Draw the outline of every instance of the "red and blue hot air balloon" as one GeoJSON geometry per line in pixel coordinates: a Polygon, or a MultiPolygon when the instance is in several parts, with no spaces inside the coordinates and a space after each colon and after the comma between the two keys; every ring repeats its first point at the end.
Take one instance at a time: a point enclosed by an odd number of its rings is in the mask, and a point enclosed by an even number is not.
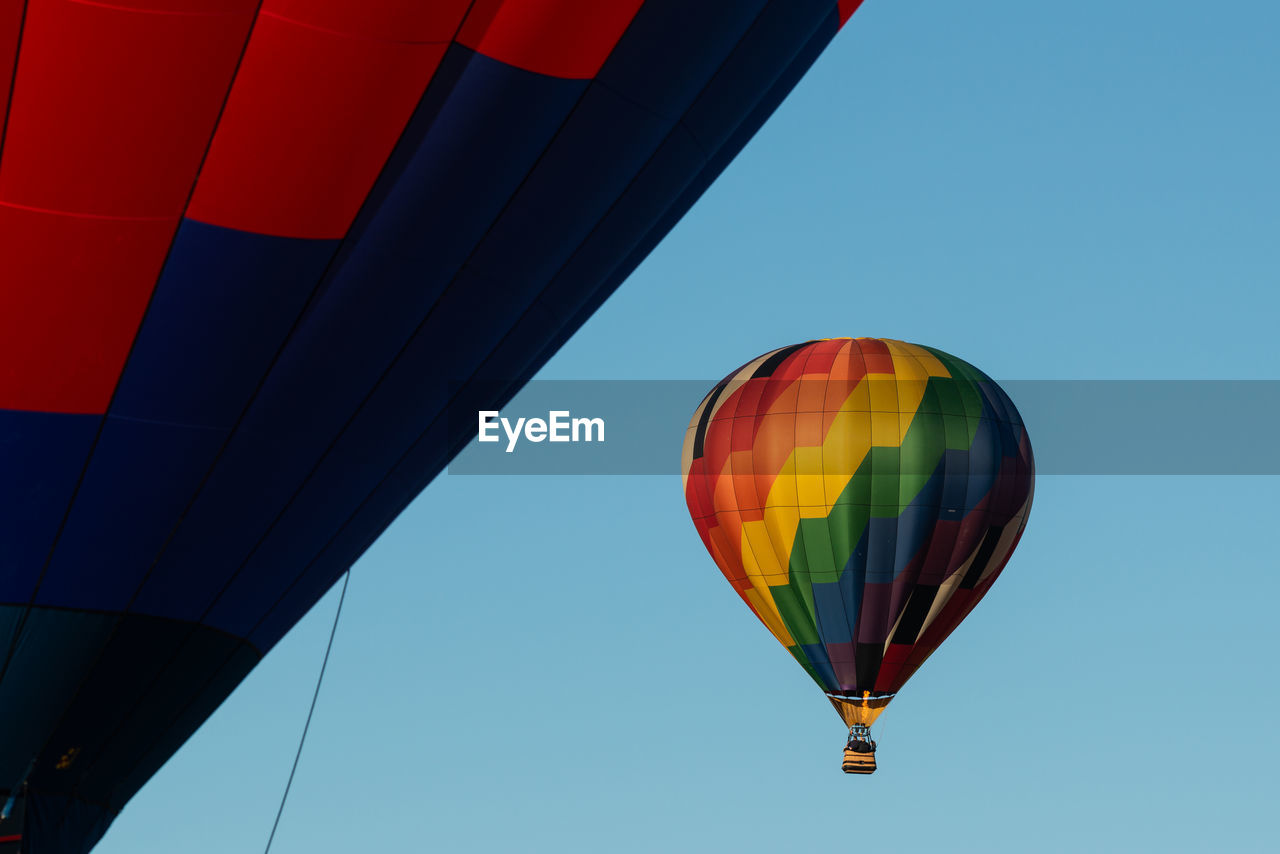
{"type": "Polygon", "coordinates": [[[500,407],[632,271],[760,127],[858,4],[847,0],[260,0],[0,0],[0,756],[0,797],[10,798],[0,843],[43,854],[88,852],[123,806],[468,439],[476,410],[500,407]]]}

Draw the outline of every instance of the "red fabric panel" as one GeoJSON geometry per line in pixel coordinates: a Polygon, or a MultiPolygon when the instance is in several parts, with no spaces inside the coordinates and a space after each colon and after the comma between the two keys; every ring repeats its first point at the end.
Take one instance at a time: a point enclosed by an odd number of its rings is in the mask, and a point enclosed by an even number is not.
{"type": "Polygon", "coordinates": [[[149,13],[64,0],[41,0],[28,8],[0,172],[0,200],[49,210],[110,216],[178,216],[189,194],[251,21],[252,0],[221,3],[222,14],[149,13]]]}
{"type": "Polygon", "coordinates": [[[177,224],[177,219],[122,219],[61,215],[0,204],[0,258],[4,266],[0,291],[0,408],[51,412],[88,413],[105,412],[177,224]]]}
{"type": "MultiPolygon", "coordinates": [[[[225,16],[235,9],[242,13],[251,13],[256,7],[256,2],[212,0],[70,0],[81,4],[101,6],[108,9],[133,13],[152,13],[173,15],[217,17],[225,16]]],[[[50,0],[28,0],[35,3],[46,3],[50,0]]]]}
{"type": "Polygon", "coordinates": [[[2,131],[7,113],[11,81],[16,59],[16,55],[23,15],[23,0],[0,0],[0,139],[2,139],[2,131]]]}
{"type": "Polygon", "coordinates": [[[190,218],[216,225],[259,233],[302,238],[332,239],[344,236],[412,114],[445,51],[452,30],[444,6],[460,19],[463,0],[441,4],[423,3],[418,0],[382,0],[376,3],[339,3],[329,0],[312,7],[297,0],[270,0],[264,5],[187,214],[190,218]],[[394,33],[413,38],[409,40],[372,38],[394,33]],[[296,20],[284,16],[277,8],[299,16],[296,20]]]}
{"type": "Polygon", "coordinates": [[[877,693],[889,692],[891,685],[901,685],[903,680],[897,678],[904,664],[913,650],[912,644],[903,644],[891,643],[884,654],[873,690],[877,693]]]}
{"type": "Polygon", "coordinates": [[[858,343],[863,355],[868,373],[895,375],[895,371],[892,356],[886,344],[882,341],[874,339],[858,339],[858,343]]]}
{"type": "Polygon", "coordinates": [[[448,42],[453,39],[469,5],[467,0],[360,0],[271,0],[263,5],[269,15],[330,32],[377,40],[409,43],[448,42]]]}
{"type": "Polygon", "coordinates": [[[43,0],[28,4],[0,168],[0,408],[100,414],[105,410],[197,174],[251,24],[254,0],[128,0],[114,4],[43,0]]]}
{"type": "Polygon", "coordinates": [[[842,27],[860,6],[864,0],[839,0],[838,5],[838,10],[840,25],[842,27]]]}
{"type": "Polygon", "coordinates": [[[460,43],[488,57],[528,71],[561,78],[588,79],[597,73],[642,5],[642,0],[477,0],[458,37],[460,43]]]}

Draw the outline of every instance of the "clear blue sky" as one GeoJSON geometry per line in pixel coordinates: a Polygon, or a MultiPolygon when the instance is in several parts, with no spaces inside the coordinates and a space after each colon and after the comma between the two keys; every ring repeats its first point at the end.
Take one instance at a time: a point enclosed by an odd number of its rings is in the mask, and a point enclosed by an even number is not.
{"type": "MultiPolygon", "coordinates": [[[[1275,720],[1280,577],[1275,544],[1280,477],[1041,477],[1027,534],[993,593],[908,685],[878,725],[881,771],[867,779],[838,772],[844,729],[815,686],[728,589],[688,522],[677,477],[481,477],[442,475],[356,565],[329,673],[274,852],[500,852],[797,851],[863,847],[897,851],[1272,851],[1280,746],[1275,720]]],[[[555,378],[716,378],[767,349],[819,336],[888,336],[939,346],[1002,378],[1280,378],[1275,342],[1280,262],[1280,66],[1275,53],[1280,7],[1270,2],[867,2],[781,110],[661,247],[542,372],[555,378]]],[[[337,596],[330,594],[127,808],[98,849],[105,854],[252,852],[264,846],[310,697],[337,596]]],[[[1231,441],[1230,412],[1207,441],[1231,441]]],[[[666,438],[678,456],[684,424],[666,438]]]]}

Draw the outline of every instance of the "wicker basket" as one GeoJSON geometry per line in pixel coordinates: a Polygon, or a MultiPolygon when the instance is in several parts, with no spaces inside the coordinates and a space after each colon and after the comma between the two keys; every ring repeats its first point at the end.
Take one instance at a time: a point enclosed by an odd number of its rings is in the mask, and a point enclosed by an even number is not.
{"type": "Polygon", "coordinates": [[[876,769],[875,751],[859,752],[846,748],[842,765],[842,769],[845,773],[856,774],[872,774],[876,769]]]}

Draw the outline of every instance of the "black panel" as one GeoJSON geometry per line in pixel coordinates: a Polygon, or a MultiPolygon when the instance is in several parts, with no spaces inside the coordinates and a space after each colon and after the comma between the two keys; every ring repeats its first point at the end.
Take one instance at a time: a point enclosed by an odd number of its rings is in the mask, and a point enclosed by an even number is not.
{"type": "Polygon", "coordinates": [[[921,585],[914,588],[901,616],[898,627],[892,638],[892,643],[901,644],[913,644],[919,635],[920,631],[936,597],[938,586],[921,585]]]}
{"type": "Polygon", "coordinates": [[[976,585],[989,564],[1002,535],[1005,527],[1004,525],[994,525],[988,529],[971,565],[960,584],[960,589],[973,589],[976,585]]]}
{"type": "Polygon", "coordinates": [[[752,379],[768,377],[772,375],[790,355],[814,342],[805,342],[803,343],[782,348],[765,360],[752,374],[752,379]]]}
{"type": "Polygon", "coordinates": [[[727,379],[715,385],[709,396],[701,414],[695,434],[692,455],[693,460],[703,458],[705,451],[705,437],[708,424],[720,396],[729,383],[727,379]]]}
{"type": "Polygon", "coordinates": [[[854,653],[857,681],[858,685],[868,690],[875,684],[882,661],[884,650],[883,644],[877,643],[855,643],[854,653]]]}

